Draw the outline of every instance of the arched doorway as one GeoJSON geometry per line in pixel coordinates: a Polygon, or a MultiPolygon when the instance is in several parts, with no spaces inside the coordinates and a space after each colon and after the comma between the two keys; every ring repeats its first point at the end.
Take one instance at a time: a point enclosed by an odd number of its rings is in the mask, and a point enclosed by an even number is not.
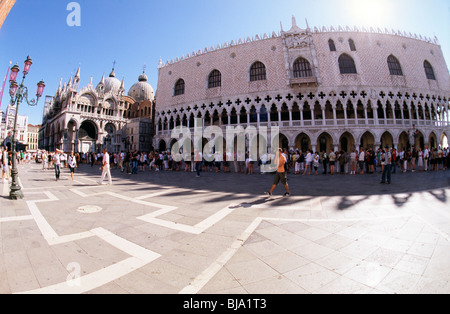
{"type": "Polygon", "coordinates": [[[400,150],[405,150],[410,148],[409,141],[409,137],[407,133],[408,132],[403,131],[400,135],[399,137],[398,148],[400,150]]]}
{"type": "Polygon", "coordinates": [[[416,150],[417,149],[420,147],[423,151],[425,149],[425,145],[424,136],[422,132],[421,131],[417,131],[415,141],[416,150]]]}
{"type": "Polygon", "coordinates": [[[332,136],[325,132],[318,137],[317,142],[316,150],[321,152],[325,151],[326,152],[334,151],[333,142],[332,136]]]}
{"type": "Polygon", "coordinates": [[[448,148],[449,146],[448,138],[446,134],[447,133],[442,133],[441,138],[440,144],[442,148],[448,148]]]}
{"type": "Polygon", "coordinates": [[[437,148],[438,143],[437,138],[434,132],[432,132],[429,137],[429,147],[432,148],[437,148]]]}
{"type": "Polygon", "coordinates": [[[300,133],[295,139],[295,147],[303,152],[305,152],[309,149],[311,149],[311,141],[309,137],[309,136],[304,133],[300,133]]]}
{"type": "Polygon", "coordinates": [[[371,148],[373,149],[374,147],[375,139],[373,135],[373,134],[368,131],[366,131],[361,137],[360,144],[360,148],[365,149],[371,148]]]}
{"type": "Polygon", "coordinates": [[[98,132],[97,127],[95,123],[89,120],[85,120],[87,121],[82,122],[80,126],[79,133],[78,137],[79,139],[81,150],[83,152],[95,152],[96,150],[96,142],[98,138],[98,132]]]}
{"type": "Polygon", "coordinates": [[[348,132],[344,132],[341,136],[339,142],[339,151],[350,152],[357,147],[355,147],[355,142],[353,136],[348,132]]]}
{"type": "Polygon", "coordinates": [[[159,145],[159,150],[160,152],[165,151],[166,151],[167,147],[166,142],[164,140],[160,140],[159,145]]]}
{"type": "Polygon", "coordinates": [[[393,147],[393,136],[387,131],[383,133],[380,140],[381,146],[383,149],[386,145],[387,146],[391,148],[393,147]]]}
{"type": "MultiPolygon", "coordinates": [[[[280,133],[279,136],[279,148],[285,149],[289,149],[289,141],[288,139],[284,134],[280,133]]],[[[273,148],[273,145],[272,146],[273,148]]]]}

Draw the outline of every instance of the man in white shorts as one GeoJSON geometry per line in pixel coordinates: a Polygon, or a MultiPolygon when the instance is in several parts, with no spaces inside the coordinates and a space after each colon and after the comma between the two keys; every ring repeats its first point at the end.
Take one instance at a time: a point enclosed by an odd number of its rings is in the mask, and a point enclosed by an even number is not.
{"type": "Polygon", "coordinates": [[[100,181],[99,182],[100,185],[102,185],[105,178],[106,178],[107,175],[109,180],[109,185],[112,185],[112,179],[110,169],[110,160],[108,152],[107,153],[106,148],[104,148],[103,151],[103,160],[101,169],[102,171],[102,176],[100,181]]]}

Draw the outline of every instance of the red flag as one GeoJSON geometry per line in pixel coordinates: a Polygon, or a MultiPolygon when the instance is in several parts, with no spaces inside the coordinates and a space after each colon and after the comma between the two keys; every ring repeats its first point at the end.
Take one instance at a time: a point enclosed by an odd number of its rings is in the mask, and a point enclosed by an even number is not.
{"type": "Polygon", "coordinates": [[[0,107],[1,109],[2,97],[3,99],[3,94],[5,87],[6,82],[7,80],[11,65],[11,61],[10,61],[6,76],[5,77],[3,82],[2,89],[0,91],[0,107]]]}

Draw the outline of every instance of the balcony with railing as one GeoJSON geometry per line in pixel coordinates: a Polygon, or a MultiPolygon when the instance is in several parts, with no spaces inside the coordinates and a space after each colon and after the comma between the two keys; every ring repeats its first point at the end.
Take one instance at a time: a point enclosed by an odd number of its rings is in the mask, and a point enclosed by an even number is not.
{"type": "MultiPolygon", "coordinates": [[[[326,119],[304,120],[275,121],[253,122],[246,122],[238,124],[234,123],[227,124],[217,123],[213,124],[204,122],[202,124],[205,128],[209,126],[219,126],[224,133],[228,127],[233,127],[242,126],[244,129],[248,127],[254,127],[258,129],[262,127],[266,127],[269,129],[273,127],[278,127],[281,129],[287,129],[291,128],[296,129],[316,129],[319,127],[325,129],[343,129],[347,127],[357,128],[358,127],[385,128],[390,129],[395,128],[408,129],[415,125],[415,127],[450,127],[450,121],[410,119],[387,119],[381,118],[377,119],[373,118],[362,119],[358,118],[358,119],[350,118],[352,119],[326,119]]],[[[166,124],[164,128],[159,124],[156,131],[156,136],[170,136],[173,128],[180,125],[173,125],[169,128],[166,124]]],[[[194,128],[189,124],[183,126],[190,128],[189,129],[194,133],[194,128]]]]}

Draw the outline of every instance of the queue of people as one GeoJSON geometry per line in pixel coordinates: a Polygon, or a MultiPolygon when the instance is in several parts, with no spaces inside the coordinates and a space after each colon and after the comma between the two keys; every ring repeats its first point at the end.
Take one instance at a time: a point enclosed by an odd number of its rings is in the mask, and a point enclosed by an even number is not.
{"type": "MultiPolygon", "coordinates": [[[[67,153],[57,150],[54,152],[40,151],[34,154],[26,153],[18,153],[17,158],[23,162],[28,162],[32,160],[42,163],[42,170],[55,170],[56,180],[59,180],[61,168],[66,168],[70,170],[72,181],[75,170],[80,164],[87,164],[93,167],[99,164],[104,171],[117,168],[123,173],[130,175],[148,171],[174,171],[195,172],[199,177],[201,171],[206,172],[242,173],[252,175],[258,172],[264,174],[272,171],[264,166],[270,164],[275,155],[264,154],[255,159],[248,152],[241,155],[235,152],[234,156],[227,153],[222,154],[214,153],[207,154],[191,153],[191,158],[185,154],[178,154],[174,156],[169,152],[152,151],[148,153],[140,152],[124,152],[108,154],[104,149],[102,153],[67,153]]],[[[350,152],[339,151],[319,152],[283,149],[281,152],[285,160],[286,174],[303,175],[371,174],[379,172],[384,173],[387,165],[389,165],[389,174],[398,172],[433,171],[446,170],[450,168],[450,148],[422,148],[400,149],[385,147],[376,150],[371,148],[358,150],[354,149],[350,152]]],[[[1,155],[2,183],[11,179],[11,153],[3,146],[1,155]]],[[[110,177],[110,173],[102,173],[105,175],[110,177]]]]}
{"type": "Polygon", "coordinates": [[[322,174],[370,174],[378,172],[382,173],[386,164],[386,153],[390,152],[391,156],[392,173],[396,173],[397,169],[402,172],[429,171],[448,170],[450,165],[450,150],[447,148],[443,149],[439,148],[430,149],[427,147],[423,150],[419,148],[406,149],[404,148],[399,151],[395,148],[384,147],[377,150],[370,148],[357,150],[355,149],[348,153],[343,151],[317,152],[313,152],[310,150],[303,152],[299,150],[288,152],[285,148],[284,153],[287,157],[287,161],[288,167],[294,169],[294,175],[305,175],[318,174],[318,165],[321,164],[322,174]]]}

